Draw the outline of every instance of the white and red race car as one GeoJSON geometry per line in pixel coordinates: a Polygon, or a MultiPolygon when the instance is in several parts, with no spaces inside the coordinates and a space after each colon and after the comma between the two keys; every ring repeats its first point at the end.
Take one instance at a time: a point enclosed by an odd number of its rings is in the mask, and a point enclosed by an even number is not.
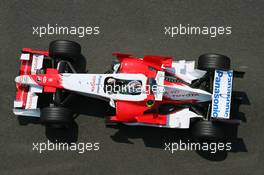
{"type": "Polygon", "coordinates": [[[49,51],[43,51],[26,48],[22,49],[20,73],[15,79],[17,89],[13,112],[17,115],[22,116],[29,116],[40,117],[40,120],[43,124],[56,127],[67,126],[74,120],[73,116],[74,112],[63,103],[70,94],[77,93],[90,97],[109,100],[109,105],[115,108],[117,115],[109,117],[108,122],[120,122],[129,125],[140,125],[170,128],[192,128],[194,136],[201,138],[223,138],[223,132],[219,126],[220,121],[226,121],[230,120],[230,114],[233,72],[230,68],[230,59],[225,56],[217,54],[204,54],[199,57],[197,69],[195,67],[195,61],[184,61],[186,60],[173,61],[172,57],[147,55],[142,58],[134,57],[133,55],[116,53],[117,60],[113,62],[112,70],[102,74],[95,74],[85,73],[85,66],[82,62],[84,58],[81,53],[81,46],[76,42],[64,40],[57,40],[50,43],[49,51]],[[45,96],[49,102],[44,104],[39,99],[40,94],[45,96]]]}

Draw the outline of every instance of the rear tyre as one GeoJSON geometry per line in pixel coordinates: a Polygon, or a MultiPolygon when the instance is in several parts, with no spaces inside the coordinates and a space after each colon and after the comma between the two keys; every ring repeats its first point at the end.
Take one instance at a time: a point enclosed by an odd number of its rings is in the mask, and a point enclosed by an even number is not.
{"type": "Polygon", "coordinates": [[[231,62],[229,57],[223,55],[212,53],[207,53],[209,54],[204,54],[199,57],[198,62],[198,69],[207,71],[207,74],[208,78],[206,81],[206,85],[205,89],[209,91],[210,92],[212,92],[213,88],[213,84],[214,72],[216,69],[225,70],[229,70],[231,62]]]}
{"type": "Polygon", "coordinates": [[[198,69],[205,70],[210,70],[221,69],[226,70],[230,69],[230,66],[231,62],[229,57],[223,55],[211,53],[207,54],[204,54],[199,57],[198,62],[198,69]]]}
{"type": "Polygon", "coordinates": [[[73,113],[70,109],[62,107],[46,107],[41,109],[40,122],[49,127],[57,128],[61,128],[70,126],[73,121],[73,113]]]}
{"type": "Polygon", "coordinates": [[[200,120],[193,123],[192,126],[191,131],[192,129],[192,134],[195,138],[203,140],[219,140],[224,138],[224,133],[222,129],[219,124],[220,123],[215,123],[211,121],[204,120],[200,120]]]}

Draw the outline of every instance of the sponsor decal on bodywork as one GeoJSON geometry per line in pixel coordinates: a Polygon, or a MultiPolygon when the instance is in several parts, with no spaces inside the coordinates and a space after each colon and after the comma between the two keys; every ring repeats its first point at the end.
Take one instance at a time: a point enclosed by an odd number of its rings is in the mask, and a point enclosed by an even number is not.
{"type": "Polygon", "coordinates": [[[92,78],[92,82],[90,84],[92,93],[93,92],[95,91],[96,80],[96,78],[95,74],[92,78]]]}
{"type": "Polygon", "coordinates": [[[211,117],[216,118],[222,118],[229,119],[230,115],[231,100],[232,88],[233,71],[231,70],[228,71],[216,70],[215,73],[213,92],[212,103],[212,108],[211,117]]]}
{"type": "Polygon", "coordinates": [[[102,76],[99,75],[97,86],[97,93],[99,93],[101,82],[102,76]]]}

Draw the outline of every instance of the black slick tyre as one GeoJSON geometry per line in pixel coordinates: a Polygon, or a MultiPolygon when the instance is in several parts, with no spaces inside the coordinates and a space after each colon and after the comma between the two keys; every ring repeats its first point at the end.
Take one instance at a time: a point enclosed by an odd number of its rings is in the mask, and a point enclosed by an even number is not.
{"type": "Polygon", "coordinates": [[[219,123],[215,123],[211,121],[203,120],[199,120],[192,124],[192,129],[191,127],[192,134],[194,137],[195,138],[205,140],[219,140],[224,138],[224,133],[219,123]]]}
{"type": "Polygon", "coordinates": [[[68,126],[73,122],[73,113],[70,109],[62,107],[44,107],[46,108],[42,108],[41,111],[40,119],[41,123],[47,126],[56,127],[56,128],[68,126]]]}
{"type": "Polygon", "coordinates": [[[70,62],[76,71],[78,73],[82,73],[86,72],[86,61],[84,57],[81,53],[81,46],[77,42],[66,40],[54,40],[56,41],[52,41],[49,46],[49,56],[53,58],[56,62],[64,60],[70,62]]]}
{"type": "Polygon", "coordinates": [[[81,54],[81,46],[77,43],[73,41],[65,40],[54,40],[56,41],[52,41],[49,46],[49,53],[50,57],[57,58],[65,58],[71,60],[76,60],[76,57],[79,57],[81,54]]]}
{"type": "Polygon", "coordinates": [[[223,55],[212,53],[207,53],[209,54],[204,54],[199,57],[198,62],[198,69],[205,70],[212,70],[219,69],[226,70],[230,69],[230,66],[231,62],[229,57],[223,55]]]}

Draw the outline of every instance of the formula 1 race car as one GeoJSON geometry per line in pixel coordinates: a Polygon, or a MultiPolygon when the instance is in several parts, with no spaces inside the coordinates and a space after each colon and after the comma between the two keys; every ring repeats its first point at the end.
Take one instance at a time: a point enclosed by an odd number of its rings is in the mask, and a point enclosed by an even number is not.
{"type": "Polygon", "coordinates": [[[70,95],[76,93],[95,98],[109,100],[109,105],[115,108],[116,114],[108,118],[107,122],[112,123],[123,123],[129,125],[139,125],[170,128],[191,128],[194,136],[200,138],[220,139],[224,137],[224,133],[219,124],[222,121],[226,121],[230,120],[230,115],[233,72],[230,68],[230,59],[226,56],[218,54],[205,54],[200,56],[198,61],[197,70],[195,67],[195,62],[182,60],[177,61],[173,61],[172,57],[147,55],[142,58],[135,57],[129,54],[115,53],[117,60],[113,62],[111,70],[103,74],[88,74],[83,63],[84,58],[81,53],[81,46],[76,42],[64,40],[57,40],[50,43],[49,51],[43,51],[26,48],[22,49],[20,75],[15,80],[17,89],[13,112],[17,115],[22,116],[29,116],[40,117],[40,121],[47,126],[60,127],[66,127],[75,120],[73,116],[74,111],[64,105],[70,95]],[[48,103],[43,103],[42,97],[48,98],[48,103]]]}

